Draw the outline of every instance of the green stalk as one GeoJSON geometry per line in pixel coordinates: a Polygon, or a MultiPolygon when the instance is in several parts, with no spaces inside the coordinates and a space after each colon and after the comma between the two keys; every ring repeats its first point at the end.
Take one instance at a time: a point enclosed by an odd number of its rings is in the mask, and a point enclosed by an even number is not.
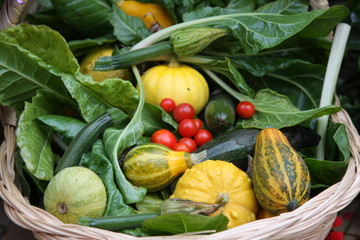
{"type": "MultiPolygon", "coordinates": [[[[346,46],[347,40],[351,29],[350,25],[344,23],[340,23],[336,28],[334,37],[326,70],[324,82],[322,90],[321,98],[319,108],[326,106],[331,104],[333,100],[337,81],[343,57],[346,46]]],[[[317,119],[317,132],[321,137],[321,139],[317,149],[317,159],[324,160],[325,156],[325,142],[326,132],[328,124],[329,119],[329,115],[326,115],[317,119]]]]}
{"type": "Polygon", "coordinates": [[[215,82],[227,92],[232,96],[239,101],[251,101],[251,99],[246,95],[242,94],[237,91],[236,91],[229,86],[223,81],[212,71],[208,69],[204,68],[201,69],[215,82]]]}
{"type": "MultiPolygon", "coordinates": [[[[189,27],[193,27],[199,25],[212,22],[221,21],[229,17],[230,18],[234,16],[239,16],[239,12],[235,14],[230,14],[211,17],[203,18],[185,22],[179,23],[163,29],[157,32],[152,34],[144,39],[133,46],[131,50],[134,50],[149,46],[155,43],[165,39],[169,37],[171,33],[177,30],[189,27]]],[[[241,13],[241,15],[249,15],[252,13],[246,14],[248,13],[241,13]]]]}

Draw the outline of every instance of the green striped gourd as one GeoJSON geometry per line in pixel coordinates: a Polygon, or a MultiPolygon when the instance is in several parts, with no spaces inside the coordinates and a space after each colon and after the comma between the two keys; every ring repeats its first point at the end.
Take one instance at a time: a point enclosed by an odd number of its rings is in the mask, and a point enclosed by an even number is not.
{"type": "Polygon", "coordinates": [[[310,196],[310,173],[305,163],[301,157],[291,145],[285,135],[279,130],[272,128],[267,128],[260,131],[256,139],[254,158],[252,164],[252,178],[254,190],[257,198],[261,206],[267,211],[275,215],[293,210],[300,206],[308,200],[310,196]]]}
{"type": "Polygon", "coordinates": [[[206,157],[206,151],[194,154],[180,151],[175,151],[163,145],[154,143],[147,143],[135,147],[128,152],[124,160],[123,171],[127,179],[136,186],[146,188],[150,193],[164,188],[170,184],[177,176],[185,172],[185,170],[198,163],[206,157]]]}

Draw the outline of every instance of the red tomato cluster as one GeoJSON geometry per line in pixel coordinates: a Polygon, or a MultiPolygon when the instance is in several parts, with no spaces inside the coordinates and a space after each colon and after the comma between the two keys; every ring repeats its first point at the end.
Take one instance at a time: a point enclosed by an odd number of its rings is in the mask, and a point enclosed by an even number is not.
{"type": "Polygon", "coordinates": [[[151,137],[151,142],[156,143],[162,144],[176,151],[184,151],[190,153],[194,151],[200,146],[204,144],[208,141],[212,139],[212,133],[208,130],[202,128],[204,124],[202,120],[195,118],[195,111],[192,105],[187,103],[182,103],[177,106],[172,99],[166,98],[161,101],[160,106],[167,112],[171,114],[176,122],[179,123],[178,128],[178,132],[181,137],[178,141],[175,135],[171,132],[165,129],[161,129],[156,131],[151,137]]]}

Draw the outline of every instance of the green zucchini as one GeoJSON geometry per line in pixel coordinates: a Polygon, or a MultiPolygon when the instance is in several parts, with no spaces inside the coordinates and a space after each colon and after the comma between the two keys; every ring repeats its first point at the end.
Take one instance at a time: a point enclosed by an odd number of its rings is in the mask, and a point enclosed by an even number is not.
{"type": "Polygon", "coordinates": [[[75,166],[79,164],[81,156],[90,148],[101,133],[107,128],[113,125],[118,124],[126,119],[127,115],[119,109],[115,108],[111,108],[106,111],[85,125],[78,133],[70,143],[56,167],[54,172],[56,173],[68,167],[75,166]]]}
{"type": "MultiPolygon", "coordinates": [[[[202,161],[209,159],[216,160],[222,160],[234,163],[238,167],[245,171],[247,170],[248,160],[248,155],[253,156],[256,137],[260,131],[259,129],[238,129],[240,130],[229,131],[225,132],[206,143],[195,150],[194,153],[198,153],[206,150],[207,156],[202,161]]],[[[299,150],[302,148],[316,146],[320,140],[320,136],[315,132],[309,128],[308,128],[299,125],[291,127],[280,129],[285,135],[294,149],[299,150]]]]}
{"type": "Polygon", "coordinates": [[[140,214],[134,214],[122,216],[107,216],[94,218],[84,217],[80,218],[78,222],[79,225],[94,227],[113,231],[118,231],[126,229],[133,229],[139,227],[141,227],[142,223],[147,219],[155,217],[159,215],[158,213],[142,213],[140,214]]]}
{"type": "Polygon", "coordinates": [[[95,64],[94,71],[109,71],[128,68],[132,65],[135,64],[135,65],[164,55],[172,53],[172,46],[170,42],[160,42],[162,43],[155,44],[149,47],[147,47],[120,53],[110,57],[103,57],[97,60],[95,64]]]}
{"type": "Polygon", "coordinates": [[[235,106],[235,102],[233,98],[228,94],[224,91],[218,91],[211,96],[209,101],[205,108],[204,114],[204,118],[206,125],[210,130],[215,132],[228,130],[234,125],[236,118],[235,106]]]}

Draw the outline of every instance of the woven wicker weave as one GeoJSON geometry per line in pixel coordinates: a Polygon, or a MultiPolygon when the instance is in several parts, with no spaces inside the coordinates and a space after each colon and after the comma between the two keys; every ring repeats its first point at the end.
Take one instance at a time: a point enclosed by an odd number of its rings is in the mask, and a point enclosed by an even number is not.
{"type": "Polygon", "coordinates": [[[342,180],[319,194],[294,211],[275,217],[256,221],[218,233],[204,235],[198,234],[185,234],[181,235],[148,237],[137,238],[129,235],[88,227],[70,224],[64,224],[56,218],[44,210],[29,204],[28,200],[23,197],[16,182],[15,163],[15,155],[16,143],[15,139],[16,121],[15,112],[7,107],[1,107],[0,115],[3,126],[5,139],[0,148],[0,196],[3,200],[5,211],[10,220],[20,226],[33,232],[35,238],[47,240],[56,239],[76,239],[109,239],[113,240],[118,239],[184,239],[188,240],[205,239],[223,240],[230,239],[247,239],[251,240],[262,239],[310,239],[321,240],[326,237],[338,212],[350,204],[360,191],[360,137],[347,112],[343,110],[331,116],[331,121],[343,123],[346,127],[351,145],[351,158],[345,175],[342,180]]]}

